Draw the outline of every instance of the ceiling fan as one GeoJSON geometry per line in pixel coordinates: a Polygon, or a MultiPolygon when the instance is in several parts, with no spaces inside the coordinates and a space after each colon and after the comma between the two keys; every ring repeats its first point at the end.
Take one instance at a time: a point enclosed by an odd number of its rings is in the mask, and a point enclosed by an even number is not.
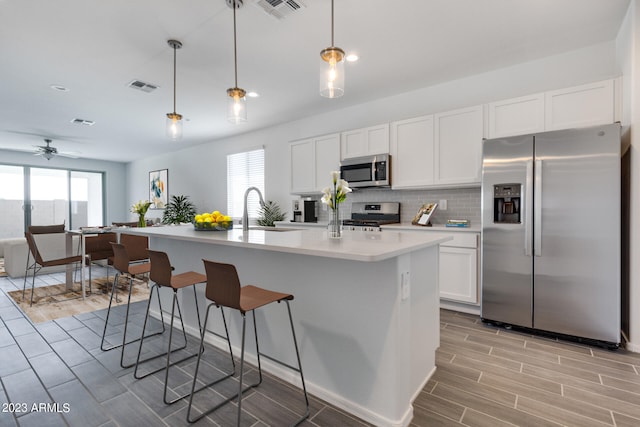
{"type": "Polygon", "coordinates": [[[52,140],[45,137],[44,141],[46,144],[46,146],[36,146],[36,153],[33,155],[38,155],[43,157],[48,160],[56,156],[59,156],[71,158],[79,158],[71,153],[63,153],[58,151],[55,147],[51,146],[52,140]]]}

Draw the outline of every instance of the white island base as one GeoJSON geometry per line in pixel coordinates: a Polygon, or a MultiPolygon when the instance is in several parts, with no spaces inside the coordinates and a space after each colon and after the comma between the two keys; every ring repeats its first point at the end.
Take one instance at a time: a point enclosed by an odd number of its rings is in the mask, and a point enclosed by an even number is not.
{"type": "MultiPolygon", "coordinates": [[[[435,370],[435,352],[439,342],[438,244],[447,239],[390,231],[374,233],[353,232],[336,241],[327,240],[326,232],[301,230],[283,232],[252,230],[245,237],[240,229],[224,232],[199,232],[183,226],[126,230],[131,233],[150,235],[150,248],[167,252],[177,273],[187,270],[204,271],[202,259],[235,264],[242,284],[253,284],[276,291],[292,293],[295,298],[291,305],[307,388],[310,393],[378,426],[408,426],[413,416],[412,402],[435,370]]],[[[295,356],[286,310],[277,303],[258,311],[261,352],[296,366],[295,356]]],[[[190,334],[198,335],[193,297],[189,291],[181,301],[190,334]]],[[[263,369],[298,386],[300,376],[263,358],[263,369]]],[[[240,349],[240,315],[227,315],[234,352],[240,349]]],[[[224,333],[220,313],[214,309],[207,328],[218,333],[224,333]]],[[[256,362],[252,338],[248,336],[247,361],[256,362]]],[[[204,285],[198,285],[201,313],[207,302],[204,296],[204,285]]],[[[210,333],[211,343],[225,349],[227,344],[210,333]]]]}

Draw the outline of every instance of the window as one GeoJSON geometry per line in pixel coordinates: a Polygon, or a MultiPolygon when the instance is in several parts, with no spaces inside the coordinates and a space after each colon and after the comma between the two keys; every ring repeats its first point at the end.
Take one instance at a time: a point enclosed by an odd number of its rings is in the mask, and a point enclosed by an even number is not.
{"type": "MultiPolygon", "coordinates": [[[[227,214],[235,218],[241,218],[243,214],[244,193],[250,187],[257,187],[264,196],[264,149],[260,148],[255,150],[233,154],[227,156],[227,214]]],[[[258,217],[259,203],[259,197],[254,191],[249,195],[248,202],[248,214],[250,219],[258,217]]]]}
{"type": "Polygon", "coordinates": [[[23,166],[0,165],[0,182],[6,183],[0,189],[0,238],[22,236],[28,225],[41,225],[65,223],[68,229],[90,226],[103,225],[103,173],[23,166]]]}

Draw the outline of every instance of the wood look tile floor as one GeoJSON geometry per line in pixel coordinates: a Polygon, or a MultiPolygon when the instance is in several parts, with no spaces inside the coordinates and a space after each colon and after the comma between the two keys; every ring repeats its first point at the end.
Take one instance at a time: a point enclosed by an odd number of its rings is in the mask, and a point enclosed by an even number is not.
{"type": "Polygon", "coordinates": [[[441,344],[436,355],[437,371],[415,401],[413,426],[573,426],[580,427],[597,426],[640,427],[640,354],[627,352],[623,349],[613,351],[566,341],[562,341],[484,325],[477,316],[445,310],[441,310],[441,344]]]}
{"type": "MultiPolygon", "coordinates": [[[[437,371],[414,402],[413,427],[449,426],[640,426],[640,355],[620,350],[614,352],[593,347],[529,335],[483,325],[477,316],[441,310],[441,344],[436,356],[437,371]]],[[[30,322],[3,291],[22,289],[22,280],[0,277],[0,403],[27,403],[28,412],[0,411],[0,427],[9,426],[186,426],[186,401],[165,405],[162,401],[163,372],[135,381],[131,369],[119,367],[119,351],[104,352],[99,349],[105,310],[68,317],[35,325],[30,322]],[[70,410],[50,408],[43,412],[31,411],[32,403],[70,403],[70,410]]],[[[243,425],[260,427],[286,425],[302,410],[299,390],[268,376],[260,387],[246,394],[243,404],[243,425]]],[[[311,396],[311,416],[302,426],[364,426],[369,424],[311,396]]],[[[191,384],[190,377],[195,361],[191,359],[172,371],[171,393],[182,391],[191,384]]],[[[195,424],[199,426],[230,426],[235,418],[235,406],[231,404],[195,424]]],[[[132,305],[134,319],[143,316],[144,302],[132,305]]],[[[207,346],[206,352],[220,358],[216,365],[224,363],[225,354],[207,346]]],[[[196,406],[220,397],[212,392],[201,396],[196,406]]],[[[161,339],[152,343],[151,351],[161,348],[165,342],[161,339]]],[[[44,275],[42,285],[58,280],[44,275]]],[[[190,348],[198,345],[193,341],[190,348]]]]}

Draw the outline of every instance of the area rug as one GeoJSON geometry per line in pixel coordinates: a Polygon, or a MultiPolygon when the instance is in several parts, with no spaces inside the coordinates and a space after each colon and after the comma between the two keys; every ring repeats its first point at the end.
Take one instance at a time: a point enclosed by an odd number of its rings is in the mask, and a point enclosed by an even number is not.
{"type": "Polygon", "coordinates": [[[3,277],[7,275],[7,274],[4,267],[4,258],[0,258],[0,277],[3,277]]]}
{"type": "MultiPolygon", "coordinates": [[[[98,278],[92,280],[92,293],[88,294],[88,285],[86,298],[82,300],[81,295],[80,284],[76,282],[74,290],[66,291],[66,284],[60,284],[35,288],[33,307],[29,305],[31,294],[30,287],[25,293],[25,301],[22,300],[22,290],[7,292],[9,294],[33,323],[40,323],[59,318],[108,308],[113,278],[98,278]]],[[[149,296],[149,287],[148,282],[135,278],[132,290],[131,302],[147,300],[149,296]]],[[[113,305],[119,305],[126,304],[128,295],[129,281],[122,277],[118,285],[118,302],[113,299],[113,305]]]]}

